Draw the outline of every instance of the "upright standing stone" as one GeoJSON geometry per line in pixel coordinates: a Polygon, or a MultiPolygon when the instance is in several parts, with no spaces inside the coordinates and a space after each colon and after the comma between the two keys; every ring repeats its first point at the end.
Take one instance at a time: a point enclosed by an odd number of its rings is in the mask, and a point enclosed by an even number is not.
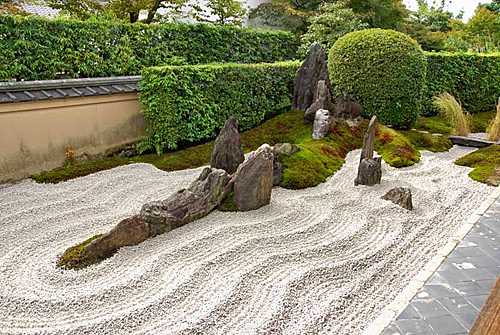
{"type": "Polygon", "coordinates": [[[376,121],[377,117],[373,116],[371,120],[367,131],[364,136],[363,147],[361,152],[360,161],[357,178],[355,180],[355,186],[359,185],[363,185],[372,186],[380,183],[381,179],[382,172],[381,167],[381,157],[376,157],[374,160],[373,156],[375,136],[376,127],[377,127],[376,121]]]}
{"type": "Polygon", "coordinates": [[[315,139],[320,139],[327,135],[330,131],[331,126],[332,124],[332,120],[330,117],[329,111],[321,109],[316,112],[316,116],[314,120],[312,138],[315,139]]]}
{"type": "Polygon", "coordinates": [[[230,175],[222,169],[213,169],[206,167],[197,179],[191,183],[187,189],[183,189],[173,194],[167,200],[152,202],[144,205],[141,210],[140,215],[141,219],[149,224],[151,237],[164,233],[207,215],[220,204],[228,192],[228,186],[230,179],[230,175]]]}
{"type": "Polygon", "coordinates": [[[305,110],[310,107],[313,103],[318,84],[318,81],[323,80],[330,91],[330,87],[331,87],[327,68],[326,55],[323,49],[319,43],[313,43],[310,48],[309,54],[301,67],[297,70],[295,79],[292,106],[293,109],[301,110],[305,110]]]}
{"type": "Polygon", "coordinates": [[[231,174],[235,172],[240,164],[244,161],[244,156],[242,146],[242,140],[240,135],[238,132],[238,121],[235,116],[231,116],[226,122],[215,141],[214,148],[211,157],[210,164],[212,168],[222,169],[231,174]]]}
{"type": "Polygon", "coordinates": [[[376,129],[377,127],[377,117],[374,115],[370,121],[368,128],[364,136],[362,151],[361,153],[360,160],[361,161],[365,158],[373,159],[374,146],[376,129]]]}
{"type": "Polygon", "coordinates": [[[320,80],[318,83],[317,88],[314,99],[314,103],[307,109],[304,115],[304,120],[307,122],[313,122],[315,118],[317,111],[321,109],[330,111],[331,107],[331,93],[324,80],[320,80]]]}
{"type": "Polygon", "coordinates": [[[264,144],[259,149],[254,152],[239,166],[237,171],[233,176],[231,181],[234,182],[233,187],[233,196],[234,202],[239,211],[245,211],[254,210],[269,204],[273,185],[273,151],[268,144],[264,144]]]}

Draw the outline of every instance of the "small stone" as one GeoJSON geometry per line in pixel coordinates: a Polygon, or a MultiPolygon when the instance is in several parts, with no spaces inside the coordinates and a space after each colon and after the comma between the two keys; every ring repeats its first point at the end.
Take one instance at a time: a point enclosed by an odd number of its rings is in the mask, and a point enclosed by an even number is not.
{"type": "Polygon", "coordinates": [[[283,174],[282,163],[279,155],[290,156],[301,150],[295,144],[285,143],[276,143],[273,148],[273,185],[276,186],[282,182],[283,178],[283,174]]]}
{"type": "Polygon", "coordinates": [[[315,95],[319,81],[323,80],[328,88],[329,92],[331,86],[328,72],[325,52],[319,43],[312,43],[308,56],[299,69],[297,70],[294,85],[294,91],[292,104],[292,108],[296,110],[305,110],[313,104],[315,100],[315,95]]]}
{"type": "Polygon", "coordinates": [[[413,210],[412,199],[412,194],[410,189],[408,188],[399,187],[389,190],[384,196],[380,197],[385,200],[388,200],[408,210],[413,210]]]}
{"type": "Polygon", "coordinates": [[[213,151],[211,157],[210,164],[212,168],[222,169],[231,174],[235,172],[240,164],[244,161],[244,156],[242,146],[242,140],[238,130],[238,121],[235,116],[231,116],[226,122],[215,141],[213,151]]]}
{"type": "Polygon", "coordinates": [[[299,149],[297,145],[289,143],[278,143],[273,147],[273,151],[275,155],[278,154],[288,156],[290,156],[301,150],[299,149]]]}
{"type": "Polygon", "coordinates": [[[274,158],[273,151],[268,144],[264,144],[259,149],[254,152],[241,164],[231,180],[233,187],[234,194],[233,196],[234,202],[239,211],[247,211],[257,209],[270,203],[272,187],[273,187],[273,162],[274,158]]]}
{"type": "Polygon", "coordinates": [[[330,114],[328,110],[319,109],[316,113],[315,119],[314,120],[312,138],[315,139],[320,139],[327,135],[330,131],[330,130],[332,123],[332,119],[330,118],[330,114]]]}
{"type": "Polygon", "coordinates": [[[89,244],[84,249],[84,254],[93,258],[97,257],[100,258],[106,258],[110,256],[121,247],[126,246],[136,245],[147,239],[149,235],[149,229],[148,224],[141,219],[140,216],[137,215],[130,218],[125,219],[120,222],[110,231],[99,238],[96,239],[89,244]]]}
{"type": "Polygon", "coordinates": [[[309,123],[313,122],[315,118],[316,112],[321,109],[328,110],[328,112],[331,108],[331,94],[329,88],[324,80],[320,80],[318,83],[314,98],[314,102],[306,111],[304,116],[304,120],[309,123]]]}

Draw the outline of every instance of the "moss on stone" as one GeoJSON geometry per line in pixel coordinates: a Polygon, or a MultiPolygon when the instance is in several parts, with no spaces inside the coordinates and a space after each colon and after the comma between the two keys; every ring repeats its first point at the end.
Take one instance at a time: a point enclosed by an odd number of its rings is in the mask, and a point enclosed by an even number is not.
{"type": "Polygon", "coordinates": [[[65,269],[74,269],[78,270],[100,262],[103,259],[97,258],[90,258],[83,254],[84,248],[93,241],[98,238],[102,236],[102,234],[98,234],[90,238],[79,244],[69,248],[63,253],[59,259],[56,264],[57,267],[65,269]]]}
{"type": "Polygon", "coordinates": [[[230,193],[221,203],[218,207],[217,209],[220,211],[225,212],[237,212],[238,210],[235,203],[234,202],[234,194],[235,193],[231,192],[230,193]]]}
{"type": "Polygon", "coordinates": [[[467,166],[475,169],[468,174],[474,180],[494,186],[500,185],[500,145],[493,145],[488,147],[482,148],[459,159],[455,161],[455,164],[462,166],[467,166]]]}

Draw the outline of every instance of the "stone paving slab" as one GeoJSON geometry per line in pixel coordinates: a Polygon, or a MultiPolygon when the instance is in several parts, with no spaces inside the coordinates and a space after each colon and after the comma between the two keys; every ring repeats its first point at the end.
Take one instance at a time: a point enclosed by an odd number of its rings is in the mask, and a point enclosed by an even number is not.
{"type": "Polygon", "coordinates": [[[427,265],[365,331],[362,335],[454,335],[467,334],[476,319],[500,273],[500,188],[497,188],[490,196],[467,221],[467,222],[427,265]]]}

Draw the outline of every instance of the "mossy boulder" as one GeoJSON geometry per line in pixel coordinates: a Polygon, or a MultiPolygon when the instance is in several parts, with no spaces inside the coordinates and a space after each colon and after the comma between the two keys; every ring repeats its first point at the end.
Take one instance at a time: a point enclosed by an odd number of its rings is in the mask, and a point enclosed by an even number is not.
{"type": "Polygon", "coordinates": [[[455,164],[462,166],[467,166],[475,169],[468,174],[471,178],[482,183],[494,186],[500,186],[500,145],[491,145],[491,146],[479,149],[478,150],[463,157],[455,161],[455,164]]]}
{"type": "Polygon", "coordinates": [[[377,116],[380,123],[406,129],[413,125],[417,119],[422,105],[422,97],[425,81],[427,62],[425,55],[418,43],[408,36],[392,30],[369,29],[350,33],[338,39],[329,52],[328,67],[334,97],[342,93],[347,93],[362,105],[365,111],[365,117],[377,116]]]}

